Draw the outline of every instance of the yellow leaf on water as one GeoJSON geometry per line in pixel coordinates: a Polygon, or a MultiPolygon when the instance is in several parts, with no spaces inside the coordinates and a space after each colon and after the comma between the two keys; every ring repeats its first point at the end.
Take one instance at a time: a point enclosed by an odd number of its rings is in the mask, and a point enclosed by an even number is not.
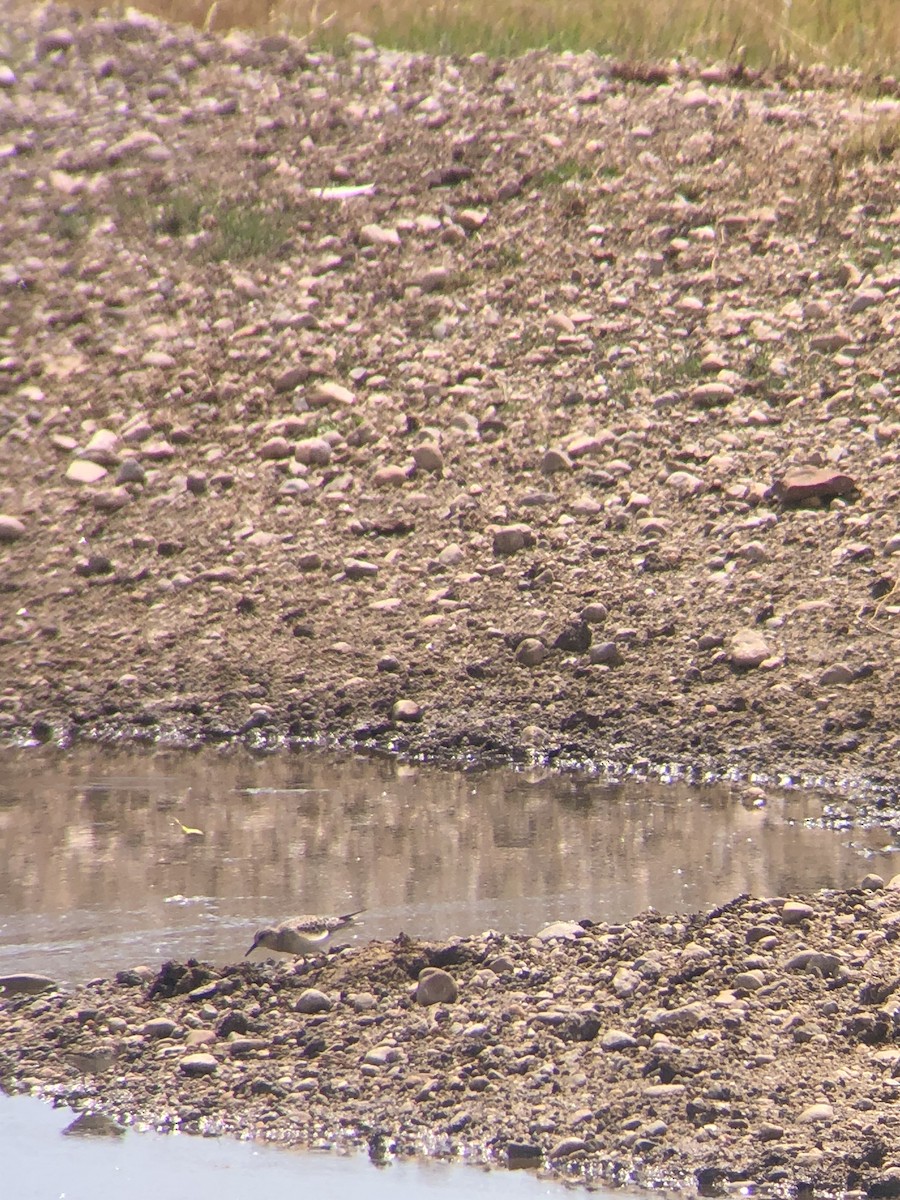
{"type": "Polygon", "coordinates": [[[173,819],[173,823],[178,826],[186,837],[205,837],[204,831],[200,829],[187,826],[177,819],[173,819]]]}

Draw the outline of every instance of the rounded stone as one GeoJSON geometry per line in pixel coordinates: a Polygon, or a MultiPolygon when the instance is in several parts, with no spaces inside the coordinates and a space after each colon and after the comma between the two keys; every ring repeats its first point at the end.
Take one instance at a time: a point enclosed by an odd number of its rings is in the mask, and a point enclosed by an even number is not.
{"type": "Polygon", "coordinates": [[[620,666],[623,662],[623,656],[616,642],[612,641],[605,641],[592,646],[589,652],[590,663],[597,665],[620,666]]]}
{"type": "Polygon", "coordinates": [[[12,542],[19,539],[25,534],[26,528],[23,522],[13,516],[6,514],[0,514],[0,542],[12,542]]]}
{"type": "Polygon", "coordinates": [[[331,444],[324,437],[310,437],[296,442],[293,451],[295,460],[306,465],[327,465],[330,461],[333,453],[331,444]]]}
{"type": "Polygon", "coordinates": [[[107,470],[103,465],[84,459],[75,459],[69,465],[65,473],[68,480],[77,483],[90,484],[97,483],[106,476],[107,470]]]}
{"type": "Polygon", "coordinates": [[[548,657],[550,651],[540,639],[534,638],[526,638],[521,641],[516,649],[515,656],[517,663],[530,667],[538,665],[548,657]]]}
{"type": "Polygon", "coordinates": [[[787,901],[782,910],[781,918],[784,925],[792,925],[799,924],[813,917],[815,910],[809,905],[802,902],[792,901],[787,901]]]}
{"type": "Polygon", "coordinates": [[[412,451],[412,456],[417,468],[428,472],[439,473],[443,470],[444,462],[440,448],[433,442],[425,442],[415,447],[412,451]]]}
{"type": "Polygon", "coordinates": [[[216,1071],[218,1064],[217,1060],[213,1055],[205,1053],[188,1054],[179,1061],[179,1068],[182,1073],[190,1077],[198,1077],[211,1074],[216,1071]]]}
{"type": "Polygon", "coordinates": [[[455,1002],[458,997],[458,987],[451,975],[442,969],[434,968],[424,968],[419,977],[414,998],[420,1005],[425,1006],[455,1002]]]}
{"type": "Polygon", "coordinates": [[[760,632],[749,628],[743,628],[736,631],[731,640],[730,647],[730,658],[733,666],[740,669],[750,669],[758,667],[767,659],[771,657],[772,651],[760,632]]]}
{"type": "Polygon", "coordinates": [[[295,1011],[306,1014],[312,1014],[331,1011],[333,1004],[332,1000],[324,993],[317,989],[310,988],[302,992],[295,1006],[295,1011]]]}

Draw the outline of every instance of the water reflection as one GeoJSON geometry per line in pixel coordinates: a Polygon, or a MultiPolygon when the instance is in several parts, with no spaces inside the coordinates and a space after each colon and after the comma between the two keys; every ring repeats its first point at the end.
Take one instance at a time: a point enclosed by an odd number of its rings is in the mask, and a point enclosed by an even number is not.
{"type": "Polygon", "coordinates": [[[666,911],[700,908],[745,891],[763,895],[856,883],[868,869],[894,874],[890,853],[867,860],[847,844],[848,836],[803,826],[821,810],[815,795],[770,793],[764,808],[740,800],[727,788],[695,789],[684,785],[616,784],[546,771],[452,774],[379,760],[311,755],[262,758],[210,751],[197,755],[14,754],[0,761],[0,973],[29,969],[79,979],[139,962],[193,954],[219,961],[240,958],[255,924],[303,911],[334,912],[368,909],[358,937],[393,937],[402,932],[440,938],[492,928],[529,933],[555,917],[622,920],[651,905],[666,911]],[[183,826],[202,830],[202,836],[186,836],[183,826]]]}
{"type": "MultiPolygon", "coordinates": [[[[377,1170],[365,1156],[290,1151],[224,1139],[130,1132],[123,1139],[60,1137],[74,1115],[69,1109],[55,1109],[30,1097],[7,1098],[0,1093],[0,1156],[4,1164],[4,1189],[18,1200],[42,1200],[54,1196],[83,1200],[127,1194],[131,1200],[157,1200],[161,1196],[191,1195],[192,1200],[219,1200],[224,1195],[240,1196],[262,1194],[269,1200],[291,1200],[299,1194],[315,1195],[318,1200],[342,1200],[350,1194],[364,1200],[399,1200],[403,1198],[476,1196],[499,1200],[536,1200],[540,1197],[588,1195],[586,1189],[568,1188],[524,1172],[510,1173],[428,1161],[395,1163],[377,1170]]],[[[617,1200],[636,1200],[628,1193],[616,1192],[617,1200]]],[[[611,1200],[612,1192],[599,1192],[601,1200],[611,1200]]]]}

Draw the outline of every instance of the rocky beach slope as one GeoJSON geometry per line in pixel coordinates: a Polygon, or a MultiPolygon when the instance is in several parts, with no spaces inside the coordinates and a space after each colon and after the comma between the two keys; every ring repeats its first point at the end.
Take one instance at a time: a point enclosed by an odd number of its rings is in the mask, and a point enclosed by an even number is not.
{"type": "Polygon", "coordinates": [[[896,98],[821,71],[795,77],[691,66],[638,67],[587,54],[455,59],[381,50],[354,38],[342,53],[316,52],[288,36],[210,36],[136,15],[79,19],[66,9],[12,10],[0,36],[0,581],[3,597],[0,733],[11,740],[245,741],[255,747],[326,738],[460,763],[487,756],[895,783],[897,758],[898,320],[896,98]]]}

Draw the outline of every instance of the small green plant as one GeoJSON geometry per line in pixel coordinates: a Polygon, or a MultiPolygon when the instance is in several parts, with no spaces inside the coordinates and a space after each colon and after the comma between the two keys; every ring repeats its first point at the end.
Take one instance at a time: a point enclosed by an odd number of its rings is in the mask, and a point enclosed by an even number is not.
{"type": "Polygon", "coordinates": [[[289,238],[292,230],[292,223],[284,210],[269,207],[258,201],[219,201],[213,212],[215,220],[213,235],[209,247],[209,256],[215,261],[231,261],[261,257],[274,257],[289,238]]]}
{"type": "Polygon", "coordinates": [[[264,202],[262,197],[230,198],[210,189],[180,189],[158,197],[139,192],[122,192],[117,196],[115,205],[119,220],[124,226],[134,225],[142,235],[148,230],[153,234],[176,238],[207,234],[197,245],[197,252],[210,261],[238,261],[260,257],[275,257],[293,232],[294,220],[286,209],[264,202]]]}
{"type": "Polygon", "coordinates": [[[672,377],[677,383],[688,383],[702,378],[704,374],[701,357],[696,354],[689,354],[674,366],[672,377]]]}
{"type": "Polygon", "coordinates": [[[585,182],[595,178],[596,168],[575,158],[561,159],[557,164],[538,173],[534,178],[534,185],[541,190],[559,188],[567,184],[585,182]]]}
{"type": "MultiPolygon", "coordinates": [[[[366,34],[383,47],[467,56],[477,50],[496,56],[509,56],[531,49],[592,51],[642,63],[685,55],[757,67],[819,63],[855,66],[872,73],[895,74],[900,48],[900,23],[897,19],[898,0],[602,0],[566,0],[566,4],[549,4],[544,0],[496,0],[488,6],[481,0],[437,0],[424,6],[419,0],[241,0],[142,0],[142,7],[158,15],[220,33],[236,27],[289,31],[313,46],[347,53],[347,34],[366,34]]],[[[94,0],[76,0],[81,7],[91,8],[94,0]]]]}
{"type": "Polygon", "coordinates": [[[169,196],[158,209],[152,220],[153,228],[158,232],[176,237],[199,232],[204,211],[204,202],[201,196],[184,191],[178,191],[169,196]]]}
{"type": "Polygon", "coordinates": [[[522,251],[518,245],[508,242],[496,247],[490,261],[486,264],[489,270],[494,270],[500,273],[516,269],[522,265],[524,261],[522,251]]]}
{"type": "Polygon", "coordinates": [[[93,223],[93,213],[82,208],[71,206],[56,214],[56,233],[58,237],[70,241],[78,241],[87,236],[93,223]]]}
{"type": "Polygon", "coordinates": [[[770,349],[758,344],[753,350],[747,362],[747,372],[751,378],[771,377],[770,367],[772,359],[772,353],[770,349]]]}

